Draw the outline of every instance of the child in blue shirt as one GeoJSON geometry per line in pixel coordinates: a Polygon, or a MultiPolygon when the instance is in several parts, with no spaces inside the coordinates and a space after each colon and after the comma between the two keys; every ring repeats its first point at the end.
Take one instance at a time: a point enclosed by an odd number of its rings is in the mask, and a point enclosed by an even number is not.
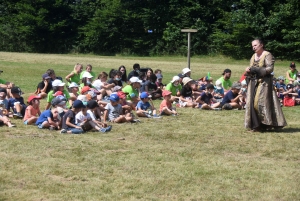
{"type": "Polygon", "coordinates": [[[155,110],[154,106],[149,103],[149,96],[147,92],[142,92],[140,95],[140,99],[141,99],[138,103],[136,107],[136,112],[137,116],[141,117],[156,118],[161,118],[161,117],[157,115],[156,108],[155,110]],[[153,114],[153,116],[150,115],[153,114]]]}
{"type": "Polygon", "coordinates": [[[37,120],[35,124],[36,124],[39,129],[46,129],[53,130],[60,129],[58,117],[59,115],[57,108],[52,108],[51,110],[47,110],[43,111],[37,120]]]}
{"type": "Polygon", "coordinates": [[[11,91],[12,97],[8,100],[7,111],[9,112],[11,108],[13,111],[13,116],[14,118],[18,118],[22,119],[25,114],[26,106],[25,102],[24,104],[24,98],[20,95],[22,95],[22,92],[20,88],[18,87],[14,87],[10,89],[12,90],[11,91]]]}

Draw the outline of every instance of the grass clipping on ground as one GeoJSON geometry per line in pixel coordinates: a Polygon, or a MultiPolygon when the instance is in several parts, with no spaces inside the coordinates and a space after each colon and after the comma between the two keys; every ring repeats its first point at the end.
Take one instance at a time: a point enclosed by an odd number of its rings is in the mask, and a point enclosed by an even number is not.
{"type": "MultiPolygon", "coordinates": [[[[81,135],[62,135],[54,131],[40,130],[33,126],[24,126],[21,120],[11,120],[17,124],[17,128],[0,127],[0,200],[300,200],[299,180],[300,146],[298,118],[299,114],[299,107],[283,108],[288,124],[281,132],[249,133],[244,128],[244,111],[206,111],[194,109],[177,109],[180,115],[176,117],[164,117],[160,119],[142,119],[142,123],[114,125],[112,131],[106,134],[91,132],[81,135]]],[[[24,99],[33,92],[43,73],[49,68],[53,68],[59,76],[64,77],[71,72],[75,63],[92,64],[96,73],[125,65],[129,73],[133,64],[137,62],[144,66],[163,69],[165,84],[185,66],[185,58],[138,58],[102,57],[83,55],[50,55],[7,53],[0,53],[0,70],[5,70],[0,78],[14,82],[25,92],[24,99]]],[[[225,58],[192,58],[192,77],[203,77],[209,70],[213,78],[217,79],[225,68],[231,68],[233,72],[233,80],[238,80],[248,61],[232,61],[225,58]]],[[[286,64],[280,63],[274,74],[284,74],[286,64]]],[[[45,108],[45,100],[42,100],[41,108],[45,108]]],[[[155,101],[155,106],[159,105],[160,101],[155,101]]]]}

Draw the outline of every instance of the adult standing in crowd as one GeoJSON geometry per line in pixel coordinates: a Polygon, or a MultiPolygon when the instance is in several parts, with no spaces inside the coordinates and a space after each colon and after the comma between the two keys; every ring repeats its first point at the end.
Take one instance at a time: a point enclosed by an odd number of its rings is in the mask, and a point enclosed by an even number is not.
{"type": "Polygon", "coordinates": [[[281,128],[287,125],[286,121],[281,108],[279,100],[273,87],[273,77],[272,73],[274,69],[274,64],[275,60],[272,54],[264,49],[264,44],[261,39],[256,39],[252,41],[252,48],[255,53],[253,55],[250,61],[250,66],[246,68],[248,86],[247,93],[246,107],[245,118],[245,127],[250,130],[254,132],[275,128],[281,128]]]}

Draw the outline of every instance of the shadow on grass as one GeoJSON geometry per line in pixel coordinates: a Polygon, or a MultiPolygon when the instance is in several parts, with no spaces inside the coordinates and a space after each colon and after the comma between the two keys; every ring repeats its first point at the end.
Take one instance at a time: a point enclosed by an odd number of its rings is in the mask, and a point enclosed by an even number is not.
{"type": "Polygon", "coordinates": [[[265,131],[263,133],[271,132],[269,133],[280,133],[278,134],[282,133],[291,134],[298,132],[300,132],[300,128],[285,128],[281,129],[275,130],[265,131]]]}

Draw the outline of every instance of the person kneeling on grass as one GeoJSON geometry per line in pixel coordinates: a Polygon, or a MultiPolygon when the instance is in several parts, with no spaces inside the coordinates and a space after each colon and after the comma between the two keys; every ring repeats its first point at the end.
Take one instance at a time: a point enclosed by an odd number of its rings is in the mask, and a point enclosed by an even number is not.
{"type": "Polygon", "coordinates": [[[128,113],[124,115],[122,107],[119,103],[120,98],[119,97],[117,94],[111,94],[109,100],[111,101],[105,106],[104,117],[104,121],[103,121],[105,124],[107,120],[111,122],[118,123],[131,122],[133,119],[132,115],[129,113],[128,113]]]}
{"type": "Polygon", "coordinates": [[[37,96],[31,95],[33,96],[29,96],[27,103],[29,104],[27,107],[25,111],[25,114],[23,120],[24,124],[27,125],[35,124],[38,118],[41,114],[39,106],[40,106],[40,102],[39,100],[43,97],[39,96],[37,96]]]}
{"type": "Polygon", "coordinates": [[[84,131],[81,127],[81,126],[76,125],[75,119],[76,114],[78,113],[85,107],[82,101],[78,100],[75,100],[72,105],[72,108],[67,111],[64,115],[62,121],[62,129],[60,132],[61,134],[65,133],[70,134],[80,134],[84,133],[84,131]]]}
{"type": "Polygon", "coordinates": [[[149,103],[149,97],[147,92],[142,92],[140,96],[140,100],[141,99],[138,103],[136,107],[136,112],[137,116],[141,117],[156,118],[161,118],[161,117],[157,115],[156,110],[153,105],[149,103]],[[153,114],[153,116],[150,115],[153,114]]]}
{"type": "Polygon", "coordinates": [[[112,126],[107,126],[107,124],[103,123],[100,121],[96,120],[95,116],[93,112],[98,107],[99,107],[98,103],[94,100],[90,100],[87,104],[87,107],[82,109],[77,115],[76,113],[76,121],[75,123],[80,126],[81,126],[84,131],[88,131],[94,128],[100,132],[107,132],[111,130],[112,126]]]}
{"type": "Polygon", "coordinates": [[[53,130],[60,129],[58,117],[59,115],[57,108],[52,108],[51,110],[47,110],[43,111],[37,120],[35,124],[36,124],[39,129],[46,129],[53,130]]]}
{"type": "Polygon", "coordinates": [[[212,102],[213,97],[212,94],[214,91],[214,85],[210,84],[207,84],[205,91],[203,92],[202,93],[196,100],[199,104],[199,108],[209,110],[221,110],[221,108],[217,108],[220,106],[220,102],[213,104],[211,104],[212,102]]]}
{"type": "Polygon", "coordinates": [[[160,114],[163,115],[171,115],[175,116],[179,114],[177,113],[175,108],[172,107],[171,92],[167,90],[163,90],[162,94],[163,98],[164,99],[160,105],[160,114]]]}
{"type": "Polygon", "coordinates": [[[235,108],[242,109],[242,105],[241,104],[240,99],[242,96],[243,95],[239,93],[241,88],[241,83],[237,82],[232,84],[231,90],[228,91],[225,95],[220,105],[223,108],[221,109],[230,110],[235,108]]]}

